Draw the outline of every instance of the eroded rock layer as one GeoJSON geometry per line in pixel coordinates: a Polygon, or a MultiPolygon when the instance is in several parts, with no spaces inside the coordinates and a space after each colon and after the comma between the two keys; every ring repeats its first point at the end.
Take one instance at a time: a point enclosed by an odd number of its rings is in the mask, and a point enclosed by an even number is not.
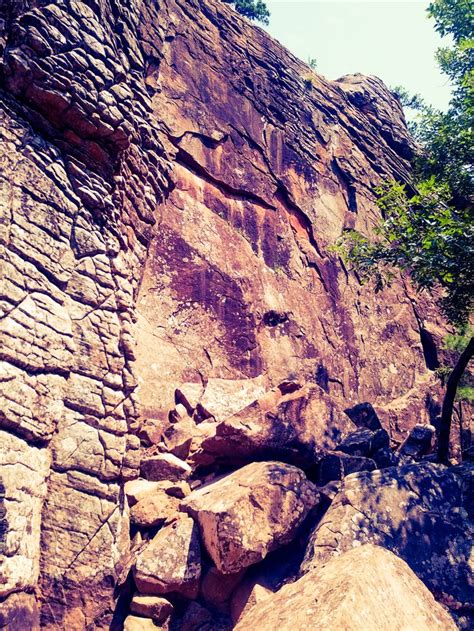
{"type": "Polygon", "coordinates": [[[436,326],[405,285],[396,284],[379,300],[327,249],[347,226],[368,231],[377,215],[372,189],[384,177],[408,178],[411,148],[400,107],[378,79],[352,76],[333,83],[317,76],[259,29],[250,26],[223,3],[212,0],[5,0],[0,6],[0,241],[2,268],[0,336],[1,453],[0,508],[0,597],[11,621],[20,605],[25,619],[49,629],[110,628],[119,582],[127,572],[130,527],[123,483],[139,476],[140,437],[160,432],[171,406],[184,403],[221,422],[288,378],[315,383],[333,398],[349,405],[370,399],[394,438],[433,413],[431,368],[436,365],[436,326]],[[174,402],[176,388],[183,398],[174,402]]]}

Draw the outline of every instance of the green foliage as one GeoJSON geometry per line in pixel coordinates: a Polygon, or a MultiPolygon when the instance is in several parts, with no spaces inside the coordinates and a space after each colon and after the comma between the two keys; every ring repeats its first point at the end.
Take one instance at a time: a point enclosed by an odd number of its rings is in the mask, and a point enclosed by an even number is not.
{"type": "Polygon", "coordinates": [[[471,0],[435,0],[428,7],[429,16],[435,19],[436,23],[435,29],[442,36],[451,35],[456,43],[472,36],[474,19],[474,8],[471,0]]]}
{"type": "Polygon", "coordinates": [[[471,0],[437,0],[429,5],[428,13],[435,21],[435,28],[440,34],[451,38],[451,46],[440,48],[437,52],[436,58],[441,69],[448,77],[452,86],[452,98],[447,112],[437,110],[423,102],[419,95],[410,95],[403,87],[397,86],[393,90],[404,106],[418,111],[417,119],[409,124],[410,130],[423,149],[415,164],[415,170],[419,179],[426,179],[433,175],[449,184],[453,202],[459,207],[473,201],[474,193],[474,79],[474,5],[471,0]]]}
{"type": "Polygon", "coordinates": [[[452,371],[451,367],[446,365],[442,365],[437,368],[434,371],[436,375],[444,385],[447,381],[452,371]]]}
{"type": "MultiPolygon", "coordinates": [[[[458,357],[468,345],[469,341],[474,334],[474,330],[468,323],[465,326],[459,327],[455,333],[446,335],[443,341],[443,348],[454,353],[458,357]]],[[[459,384],[456,395],[456,401],[474,402],[474,375],[468,367],[464,373],[459,384]]],[[[435,371],[443,383],[446,382],[451,372],[450,366],[441,366],[435,371]]]]}
{"type": "Polygon", "coordinates": [[[471,0],[433,0],[427,12],[435,21],[435,28],[443,36],[451,36],[451,46],[438,50],[437,57],[440,66],[453,84],[453,95],[447,112],[440,112],[425,104],[418,95],[410,96],[404,88],[398,87],[392,89],[404,106],[418,110],[418,116],[411,129],[422,150],[415,163],[415,179],[411,188],[417,192],[410,197],[403,185],[395,182],[387,182],[377,190],[383,220],[376,231],[376,240],[372,242],[354,232],[344,233],[335,248],[358,272],[362,280],[374,279],[377,291],[391,280],[397,269],[408,272],[420,290],[440,286],[443,290],[443,309],[453,323],[465,323],[472,311],[474,291],[474,222],[473,211],[474,189],[474,42],[472,37],[474,28],[474,5],[471,0]]]}
{"type": "Polygon", "coordinates": [[[363,280],[374,279],[377,291],[391,281],[397,269],[408,272],[420,290],[429,289],[437,285],[442,286],[444,295],[442,305],[447,316],[453,322],[465,323],[472,308],[474,292],[474,226],[467,210],[459,210],[449,204],[450,192],[448,185],[437,183],[435,177],[419,182],[417,194],[409,197],[404,186],[396,182],[389,182],[376,189],[379,195],[378,204],[382,212],[383,220],[376,230],[377,239],[373,242],[354,231],[345,232],[338,241],[335,249],[347,263],[351,264],[363,280]]]}
{"type": "MultiPolygon", "coordinates": [[[[418,107],[419,115],[410,128],[417,141],[422,145],[423,151],[417,160],[415,165],[418,177],[424,179],[434,175],[449,185],[453,202],[460,207],[471,203],[474,196],[474,65],[474,5],[471,0],[436,0],[429,5],[428,13],[435,21],[435,28],[440,34],[451,38],[451,46],[438,49],[436,57],[440,68],[448,77],[452,85],[452,97],[448,110],[443,113],[421,102],[418,107]]],[[[405,96],[409,99],[418,97],[410,97],[405,90],[405,96]]]]}
{"type": "Polygon", "coordinates": [[[255,20],[267,25],[269,22],[270,13],[264,1],[262,0],[223,0],[224,2],[234,4],[237,11],[244,16],[252,20],[255,20]]]}
{"type": "Polygon", "coordinates": [[[308,66],[314,71],[316,71],[317,67],[317,60],[316,58],[308,57],[308,66]]]}
{"type": "Polygon", "coordinates": [[[456,395],[456,401],[463,401],[467,402],[472,403],[474,402],[474,387],[467,385],[460,385],[457,390],[456,395]]]}
{"type": "Polygon", "coordinates": [[[445,350],[449,350],[461,353],[467,345],[470,339],[474,334],[474,329],[470,325],[466,324],[458,329],[455,334],[449,334],[444,338],[443,342],[443,347],[445,350]]]}
{"type": "Polygon", "coordinates": [[[403,106],[409,108],[417,110],[421,110],[424,106],[424,102],[421,96],[417,94],[412,95],[402,86],[396,86],[391,88],[391,92],[397,97],[403,106]]]}

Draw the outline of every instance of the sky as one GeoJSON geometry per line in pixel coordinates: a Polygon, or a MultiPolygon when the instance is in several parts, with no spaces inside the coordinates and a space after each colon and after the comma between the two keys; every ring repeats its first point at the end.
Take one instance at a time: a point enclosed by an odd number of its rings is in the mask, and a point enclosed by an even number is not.
{"type": "Polygon", "coordinates": [[[449,102],[450,89],[449,80],[439,71],[434,55],[438,47],[450,43],[435,33],[433,20],[428,18],[426,11],[429,1],[409,0],[400,1],[386,0],[265,0],[271,13],[270,24],[266,30],[302,60],[307,61],[309,57],[317,59],[316,71],[330,79],[357,72],[379,76],[390,87],[402,85],[411,93],[419,93],[429,104],[444,110],[449,102]]]}

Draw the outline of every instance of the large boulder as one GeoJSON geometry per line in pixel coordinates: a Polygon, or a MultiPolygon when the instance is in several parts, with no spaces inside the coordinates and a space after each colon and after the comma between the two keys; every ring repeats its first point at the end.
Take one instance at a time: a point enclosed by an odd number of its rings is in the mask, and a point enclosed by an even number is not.
{"type": "Polygon", "coordinates": [[[183,501],[182,508],[198,520],[206,549],[218,569],[224,573],[234,573],[263,559],[268,552],[290,541],[310,510],[318,503],[319,495],[314,485],[306,479],[305,474],[294,466],[278,462],[255,462],[195,491],[183,501]]]}
{"type": "Polygon", "coordinates": [[[339,407],[336,401],[317,385],[310,385],[300,388],[296,384],[286,383],[271,391],[236,414],[216,425],[214,434],[202,442],[201,451],[218,459],[235,462],[243,462],[254,459],[277,459],[301,466],[310,465],[328,450],[334,449],[340,441],[354,429],[354,425],[339,407]]]}
{"type": "Polygon", "coordinates": [[[311,535],[302,567],[304,573],[318,568],[332,557],[363,543],[372,543],[387,548],[406,561],[412,569],[436,596],[451,608],[465,610],[474,607],[472,569],[472,544],[474,533],[472,518],[468,513],[468,499],[472,491],[473,465],[450,469],[438,464],[425,463],[368,472],[355,473],[345,478],[343,488],[311,535]]]}
{"type": "Polygon", "coordinates": [[[160,530],[148,545],[138,556],[134,569],[134,577],[138,590],[144,594],[156,595],[172,593],[181,594],[190,598],[196,597],[198,590],[201,571],[201,562],[199,536],[194,520],[185,515],[180,515],[180,517],[160,530]]]}
{"type": "Polygon", "coordinates": [[[362,631],[456,631],[456,626],[448,613],[436,602],[429,591],[411,570],[405,562],[383,548],[371,545],[364,545],[333,559],[325,566],[304,576],[294,583],[285,586],[274,595],[269,595],[257,602],[235,627],[235,631],[307,631],[334,631],[339,630],[362,631]]]}

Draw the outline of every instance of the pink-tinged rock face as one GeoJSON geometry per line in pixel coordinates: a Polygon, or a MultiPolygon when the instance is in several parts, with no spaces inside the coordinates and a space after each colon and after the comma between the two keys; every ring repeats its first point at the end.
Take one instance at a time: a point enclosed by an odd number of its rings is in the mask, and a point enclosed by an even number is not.
{"type": "MultiPolygon", "coordinates": [[[[147,83],[155,113],[163,122],[169,149],[174,152],[174,189],[158,211],[160,227],[152,240],[138,297],[137,348],[138,395],[145,418],[160,420],[173,403],[174,387],[194,382],[202,400],[216,379],[233,384],[236,396],[243,381],[268,389],[289,377],[317,383],[348,405],[370,400],[377,408],[388,408],[382,419],[397,434],[421,419],[429,420],[435,406],[426,400],[428,390],[436,396],[435,382],[426,368],[427,336],[421,344],[420,324],[439,334],[441,330],[425,322],[428,306],[414,303],[408,285],[396,283],[381,296],[375,296],[371,287],[362,287],[329,249],[346,227],[370,232],[378,216],[373,189],[382,177],[408,178],[411,147],[400,108],[378,79],[355,75],[334,83],[317,76],[309,90],[302,79],[309,69],[260,33],[250,33],[243,24],[236,29],[228,26],[226,9],[212,3],[200,17],[198,33],[190,21],[186,6],[180,1],[162,4],[169,10],[168,36],[159,65],[148,66],[147,83]]],[[[216,401],[209,411],[219,417],[222,408],[216,401]]]]}
{"type": "MultiPolygon", "coordinates": [[[[370,232],[377,213],[371,188],[383,177],[408,178],[411,148],[400,108],[378,79],[355,76],[334,83],[317,76],[310,91],[304,83],[307,67],[219,0],[181,0],[30,3],[4,0],[0,10],[0,252],[2,272],[0,334],[0,428],[10,436],[0,443],[3,487],[1,527],[8,553],[1,570],[0,599],[19,589],[18,597],[9,596],[9,618],[14,619],[13,602],[27,602],[32,619],[50,630],[108,628],[113,617],[115,587],[129,553],[129,516],[122,485],[140,474],[140,437],[158,444],[177,390],[194,391],[195,421],[211,416],[221,423],[286,379],[314,383],[345,405],[371,401],[394,436],[435,413],[433,378],[425,362],[443,331],[435,310],[411,294],[409,284],[396,282],[381,298],[359,283],[328,249],[346,226],[370,232]],[[34,471],[22,488],[19,475],[30,462],[34,471]],[[30,603],[33,591],[39,598],[39,609],[30,603]],[[421,346],[420,326],[428,331],[421,346]]],[[[182,457],[189,447],[176,436],[166,436],[182,457]]],[[[195,441],[211,434],[209,422],[195,441]]]]}
{"type": "Polygon", "coordinates": [[[190,598],[195,598],[197,594],[201,572],[201,563],[199,534],[194,520],[185,515],[180,515],[176,520],[163,528],[159,532],[138,556],[134,570],[134,579],[138,589],[141,593],[154,595],[165,594],[181,594],[190,598]]]}
{"type": "Polygon", "coordinates": [[[311,466],[327,451],[335,448],[342,439],[354,429],[353,424],[338,405],[336,401],[316,385],[310,385],[285,394],[280,388],[276,388],[229,418],[216,425],[214,433],[203,441],[194,458],[198,463],[200,458],[208,456],[222,462],[246,462],[267,457],[279,458],[290,463],[311,466]]]}
{"type": "Polygon", "coordinates": [[[241,619],[235,627],[236,631],[272,631],[277,628],[283,631],[303,631],[309,628],[319,631],[330,629],[350,629],[354,631],[363,631],[370,629],[389,631],[396,628],[423,631],[430,629],[438,631],[455,631],[457,627],[449,614],[437,603],[427,588],[416,576],[405,562],[383,548],[371,545],[364,545],[333,559],[321,568],[309,573],[294,583],[285,586],[275,594],[259,599],[241,619]]]}
{"type": "Polygon", "coordinates": [[[293,466],[278,462],[259,462],[250,464],[195,491],[182,502],[182,508],[198,521],[205,548],[220,572],[232,574],[263,559],[267,553],[292,540],[310,510],[318,503],[319,496],[313,484],[307,480],[303,472],[293,466]]]}

